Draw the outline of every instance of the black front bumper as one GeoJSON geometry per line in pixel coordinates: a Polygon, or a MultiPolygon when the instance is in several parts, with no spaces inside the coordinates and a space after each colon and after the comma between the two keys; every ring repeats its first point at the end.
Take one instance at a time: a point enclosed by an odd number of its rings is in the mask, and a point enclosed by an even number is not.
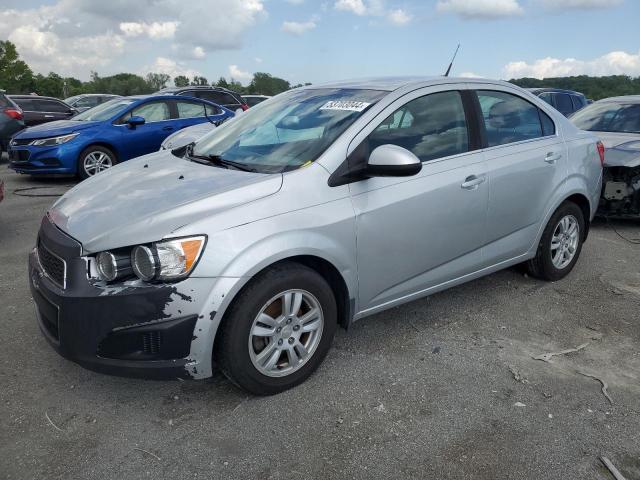
{"type": "Polygon", "coordinates": [[[113,288],[89,280],[87,262],[81,255],[81,245],[58,229],[45,216],[40,229],[37,248],[32,251],[29,258],[29,281],[40,327],[46,339],[61,355],[89,369],[105,373],[148,378],[190,377],[185,368],[197,317],[193,315],[176,318],[164,313],[175,288],[170,285],[157,285],[113,288]],[[63,263],[63,270],[51,266],[52,258],[63,263]]]}

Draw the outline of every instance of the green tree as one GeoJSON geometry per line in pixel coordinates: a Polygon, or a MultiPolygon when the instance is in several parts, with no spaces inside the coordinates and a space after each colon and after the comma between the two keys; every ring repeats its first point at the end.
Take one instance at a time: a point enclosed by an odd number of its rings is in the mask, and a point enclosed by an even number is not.
{"type": "Polygon", "coordinates": [[[157,91],[165,88],[167,84],[171,78],[168,74],[162,73],[148,73],[146,77],[146,81],[147,83],[153,91],[157,91]]]}
{"type": "Polygon", "coordinates": [[[174,78],[174,83],[176,87],[185,87],[189,86],[189,78],[183,75],[179,75],[174,78]]]}
{"type": "Polygon", "coordinates": [[[50,72],[46,77],[41,74],[36,74],[35,79],[34,92],[40,95],[45,96],[58,97],[60,98],[64,96],[64,79],[54,72],[50,72]]]}
{"type": "Polygon", "coordinates": [[[201,76],[194,76],[191,85],[196,86],[204,86],[209,85],[208,81],[205,77],[201,76]]]}
{"type": "Polygon", "coordinates": [[[246,93],[246,91],[245,87],[243,87],[241,83],[233,79],[231,79],[226,88],[235,92],[238,93],[242,94],[246,93]]]}
{"type": "Polygon", "coordinates": [[[229,84],[225,78],[224,77],[220,77],[220,78],[217,83],[217,84],[212,82],[213,87],[214,86],[217,86],[223,88],[229,88],[229,84]]]}
{"type": "Polygon", "coordinates": [[[252,80],[247,89],[249,93],[268,95],[276,95],[291,88],[290,82],[263,72],[255,72],[252,80]]]}
{"type": "Polygon", "coordinates": [[[30,93],[34,87],[34,78],[33,73],[27,64],[23,61],[19,59],[18,53],[14,44],[8,41],[0,41],[0,89],[4,89],[9,93],[30,93]]]}

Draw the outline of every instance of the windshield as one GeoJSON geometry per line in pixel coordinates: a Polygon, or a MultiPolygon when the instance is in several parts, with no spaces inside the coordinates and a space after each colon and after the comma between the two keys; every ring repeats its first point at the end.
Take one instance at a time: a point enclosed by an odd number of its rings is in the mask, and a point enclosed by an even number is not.
{"type": "Polygon", "coordinates": [[[373,90],[329,88],[325,89],[292,90],[256,106],[215,130],[195,144],[193,156],[204,157],[214,157],[244,165],[252,170],[264,173],[277,173],[292,170],[316,160],[338,137],[348,127],[369,108],[387,94],[387,92],[373,90]]]}
{"type": "Polygon", "coordinates": [[[122,112],[131,104],[138,100],[134,98],[118,98],[104,103],[88,110],[73,117],[72,120],[79,121],[105,121],[122,112]]]}
{"type": "Polygon", "coordinates": [[[612,102],[606,102],[604,103],[595,103],[577,112],[571,117],[571,121],[580,129],[592,131],[634,133],[640,133],[640,104],[612,102]]]}
{"type": "Polygon", "coordinates": [[[80,96],[82,95],[76,95],[78,96],[74,96],[64,99],[64,102],[71,105],[72,103],[82,97],[80,96]]]}

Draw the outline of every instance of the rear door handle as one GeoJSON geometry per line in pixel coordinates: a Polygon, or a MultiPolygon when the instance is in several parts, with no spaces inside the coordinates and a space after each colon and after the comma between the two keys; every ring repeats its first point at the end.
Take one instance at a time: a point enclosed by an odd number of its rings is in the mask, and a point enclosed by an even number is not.
{"type": "Polygon", "coordinates": [[[44,118],[54,118],[54,115],[44,115],[44,118]]]}
{"type": "Polygon", "coordinates": [[[554,164],[563,156],[559,153],[550,152],[546,154],[545,158],[545,162],[550,164],[554,164]]]}
{"type": "Polygon", "coordinates": [[[476,176],[477,175],[472,175],[467,177],[463,183],[461,184],[461,188],[468,190],[474,190],[478,188],[478,186],[484,182],[486,178],[484,175],[476,176]]]}
{"type": "Polygon", "coordinates": [[[170,126],[166,126],[161,130],[168,131],[172,131],[174,128],[170,126]]]}

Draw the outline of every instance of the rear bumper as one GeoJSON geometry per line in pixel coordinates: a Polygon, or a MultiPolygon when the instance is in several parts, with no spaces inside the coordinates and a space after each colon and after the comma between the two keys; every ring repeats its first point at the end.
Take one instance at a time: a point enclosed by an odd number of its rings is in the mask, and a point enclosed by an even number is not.
{"type": "Polygon", "coordinates": [[[188,284],[161,285],[110,287],[93,283],[87,277],[87,262],[80,255],[81,245],[60,231],[45,216],[38,239],[53,255],[64,262],[63,274],[51,274],[50,257],[39,255],[39,247],[34,248],[29,257],[29,286],[35,303],[37,319],[42,332],[49,344],[62,356],[86,368],[103,373],[146,378],[191,378],[195,361],[189,357],[198,316],[193,300],[177,290],[178,285],[190,292],[198,291],[188,284]]]}

